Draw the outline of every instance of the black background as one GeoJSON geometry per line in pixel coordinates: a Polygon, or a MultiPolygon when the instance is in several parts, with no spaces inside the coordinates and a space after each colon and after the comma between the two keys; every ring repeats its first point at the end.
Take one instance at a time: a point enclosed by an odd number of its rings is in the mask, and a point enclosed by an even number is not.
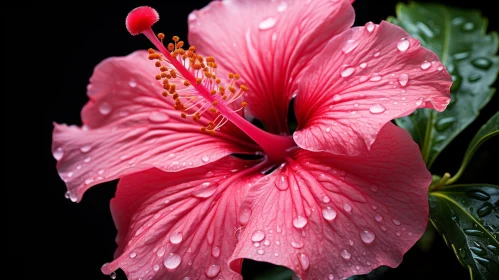
{"type": "MultiPolygon", "coordinates": [[[[90,189],[81,203],[75,204],[64,198],[65,186],[58,176],[50,150],[51,144],[52,122],[80,125],[80,110],[86,102],[86,85],[95,65],[107,57],[127,55],[135,50],[149,48],[150,44],[143,36],[131,37],[124,27],[124,19],[131,9],[140,5],[150,5],[156,8],[163,17],[155,27],[155,32],[163,32],[169,37],[176,35],[187,39],[187,16],[192,10],[204,7],[209,1],[164,1],[76,1],[58,3],[10,2],[3,7],[2,43],[3,51],[2,114],[3,148],[3,185],[7,192],[7,232],[8,262],[5,273],[20,279],[56,278],[65,279],[110,279],[100,273],[100,265],[111,260],[115,249],[114,237],[116,233],[109,209],[109,201],[114,193],[116,182],[107,183],[90,189]]],[[[438,279],[445,276],[451,279],[469,279],[466,272],[438,237],[430,252],[424,252],[416,247],[406,254],[399,268],[389,270],[382,279],[438,279]]],[[[477,120],[444,151],[435,164],[433,173],[440,174],[457,170],[465,148],[479,127],[496,112],[499,99],[496,95],[477,120]]],[[[493,163],[498,157],[497,140],[484,145],[473,160],[467,172],[477,177],[463,176],[462,182],[479,182],[498,183],[493,163]]],[[[354,4],[356,12],[356,25],[362,25],[369,21],[378,22],[394,14],[396,0],[357,0],[354,4]]],[[[489,30],[499,30],[495,1],[476,0],[457,3],[453,1],[432,1],[467,8],[479,9],[489,20],[489,30]]],[[[124,274],[118,274],[118,279],[125,279],[124,274]]]]}

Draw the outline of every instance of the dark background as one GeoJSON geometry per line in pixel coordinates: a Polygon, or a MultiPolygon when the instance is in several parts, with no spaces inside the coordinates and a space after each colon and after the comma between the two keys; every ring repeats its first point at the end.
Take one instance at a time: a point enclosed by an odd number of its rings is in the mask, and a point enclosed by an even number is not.
{"type": "MultiPolygon", "coordinates": [[[[115,248],[114,238],[116,233],[109,209],[109,202],[115,192],[115,181],[89,189],[81,203],[75,204],[64,198],[65,186],[58,176],[50,150],[51,144],[52,122],[80,125],[80,110],[87,100],[86,85],[95,65],[109,56],[122,56],[139,49],[145,49],[151,46],[144,36],[131,37],[124,27],[124,19],[131,9],[140,5],[152,5],[163,17],[155,28],[155,32],[163,32],[169,37],[176,35],[187,39],[187,16],[192,10],[204,7],[209,1],[163,1],[75,1],[60,3],[10,2],[3,7],[2,44],[3,49],[2,118],[4,152],[3,185],[7,192],[7,240],[8,254],[2,255],[9,259],[5,272],[19,279],[59,278],[66,279],[110,279],[100,273],[100,266],[112,259],[115,248]]],[[[437,236],[430,253],[416,246],[404,256],[404,261],[398,268],[389,270],[382,279],[438,279],[445,276],[451,279],[468,279],[468,272],[461,267],[450,251],[437,236]]],[[[499,99],[496,95],[476,121],[445,150],[434,165],[433,173],[454,172],[458,169],[464,150],[478,128],[496,112],[499,99]]],[[[463,176],[461,182],[477,182],[498,183],[493,162],[499,154],[496,141],[490,141],[478,152],[467,171],[476,177],[463,176]]],[[[362,25],[369,21],[378,22],[395,13],[395,0],[357,0],[354,4],[357,16],[355,25],[362,25]]],[[[499,30],[494,1],[476,0],[457,4],[453,1],[432,1],[467,8],[479,9],[489,20],[489,30],[499,30]]],[[[126,279],[120,272],[117,279],[126,279]]]]}

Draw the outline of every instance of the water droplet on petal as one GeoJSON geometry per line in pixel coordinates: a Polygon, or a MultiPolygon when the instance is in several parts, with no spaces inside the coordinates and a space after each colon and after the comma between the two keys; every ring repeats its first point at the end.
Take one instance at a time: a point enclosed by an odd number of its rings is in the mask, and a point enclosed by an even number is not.
{"type": "Polygon", "coordinates": [[[365,62],[362,63],[358,66],[363,69],[367,67],[367,63],[365,62]]]}
{"type": "Polygon", "coordinates": [[[154,271],[158,271],[160,268],[160,266],[156,264],[153,266],[153,269],[154,271]]]}
{"type": "Polygon", "coordinates": [[[328,196],[324,196],[322,200],[323,200],[324,203],[329,203],[330,202],[330,198],[328,196]]]}
{"type": "Polygon", "coordinates": [[[302,216],[298,216],[293,219],[293,223],[294,227],[299,228],[303,228],[308,222],[307,218],[302,216]]]}
{"type": "Polygon", "coordinates": [[[117,275],[116,276],[116,272],[112,272],[110,275],[111,280],[112,279],[116,279],[117,275]]]}
{"type": "Polygon", "coordinates": [[[221,251],[219,247],[213,247],[212,250],[212,256],[216,258],[220,256],[221,251]]]}
{"type": "Polygon", "coordinates": [[[218,188],[218,184],[216,183],[209,182],[205,182],[203,183],[193,191],[193,195],[196,197],[201,198],[207,198],[214,194],[218,188]]]}
{"type": "Polygon", "coordinates": [[[219,274],[220,270],[220,266],[215,264],[208,266],[205,270],[205,275],[210,278],[214,278],[215,277],[219,274]]]}
{"type": "Polygon", "coordinates": [[[262,255],[266,252],[262,249],[258,249],[257,252],[258,254],[262,255]]]}
{"type": "Polygon", "coordinates": [[[164,260],[163,265],[168,269],[174,269],[178,267],[180,265],[181,261],[181,256],[177,254],[173,253],[170,253],[164,260]]]}
{"type": "Polygon", "coordinates": [[[380,222],[384,219],[383,218],[380,214],[376,214],[375,216],[375,220],[378,222],[380,222]]]}
{"type": "Polygon", "coordinates": [[[80,149],[80,150],[82,153],[86,153],[90,151],[92,147],[90,146],[92,145],[87,145],[89,144],[82,146],[80,149]]]}
{"type": "Polygon", "coordinates": [[[360,236],[362,241],[367,244],[371,244],[374,240],[375,238],[375,234],[373,232],[366,230],[360,232],[360,236]]]}
{"type": "Polygon", "coordinates": [[[350,212],[352,210],[352,206],[350,204],[346,203],[343,205],[344,210],[348,212],[350,212]]]}
{"type": "Polygon", "coordinates": [[[401,222],[400,221],[396,219],[392,219],[392,223],[397,226],[400,226],[401,224],[401,222]]]}
{"type": "Polygon", "coordinates": [[[286,2],[281,2],[277,7],[277,11],[280,13],[285,11],[286,10],[288,6],[286,2]]]}
{"type": "Polygon", "coordinates": [[[310,265],[310,261],[308,257],[304,254],[302,253],[300,254],[299,255],[299,261],[303,269],[303,270],[307,270],[308,269],[310,265]]]}
{"type": "Polygon", "coordinates": [[[351,257],[351,253],[346,250],[342,250],[344,251],[341,251],[341,255],[345,260],[349,260],[351,257]]]}
{"type": "Polygon", "coordinates": [[[258,28],[261,30],[266,30],[271,28],[275,26],[276,22],[276,19],[272,17],[268,17],[259,23],[258,28]]]}
{"type": "Polygon", "coordinates": [[[130,80],[129,82],[129,86],[133,88],[134,88],[138,85],[137,84],[134,80],[130,80]]]}
{"type": "Polygon", "coordinates": [[[197,19],[197,17],[194,13],[190,13],[188,16],[188,20],[191,21],[193,21],[197,19]]]}
{"type": "Polygon", "coordinates": [[[375,28],[375,24],[373,22],[370,22],[366,23],[365,27],[368,32],[372,32],[375,28]]]}
{"type": "Polygon", "coordinates": [[[137,256],[137,253],[134,251],[130,253],[129,256],[129,257],[133,259],[134,258],[137,256]]]}
{"type": "Polygon", "coordinates": [[[62,148],[61,147],[57,148],[53,153],[53,157],[58,161],[61,160],[64,155],[64,152],[62,148]]]}
{"type": "Polygon", "coordinates": [[[65,198],[68,199],[70,198],[70,191],[66,191],[65,194],[65,198]]]}
{"type": "Polygon", "coordinates": [[[166,113],[155,111],[149,115],[149,120],[153,122],[159,123],[168,121],[169,120],[169,116],[166,113]]]}
{"type": "Polygon", "coordinates": [[[247,208],[243,208],[239,216],[239,220],[242,225],[246,225],[248,222],[251,215],[251,210],[247,208]]]}
{"type": "Polygon", "coordinates": [[[378,186],[374,184],[370,185],[370,190],[373,192],[377,192],[378,190],[378,186]]]}
{"type": "Polygon", "coordinates": [[[422,70],[427,70],[429,67],[430,69],[431,63],[427,61],[426,61],[422,63],[420,67],[421,67],[422,70]]]}
{"type": "Polygon", "coordinates": [[[379,73],[374,73],[370,79],[369,80],[373,82],[380,81],[382,79],[381,75],[377,74],[379,73]]]}
{"type": "Polygon", "coordinates": [[[337,102],[341,100],[341,96],[339,94],[335,94],[333,97],[333,101],[337,102]]]}
{"type": "Polygon", "coordinates": [[[156,253],[158,257],[162,257],[165,253],[165,249],[164,247],[160,247],[156,253]]]}
{"type": "Polygon", "coordinates": [[[408,74],[401,74],[398,79],[399,84],[403,87],[405,87],[407,84],[409,80],[409,78],[408,74]]]}
{"type": "Polygon", "coordinates": [[[206,163],[207,162],[210,160],[210,157],[206,155],[203,155],[201,159],[202,159],[202,161],[206,163]]]}
{"type": "Polygon", "coordinates": [[[378,114],[383,113],[386,109],[385,107],[379,104],[377,104],[373,106],[369,109],[372,114],[378,114]]]}
{"type": "Polygon", "coordinates": [[[108,115],[110,113],[112,109],[109,103],[105,102],[104,102],[100,104],[99,108],[99,112],[103,115],[108,115]]]}
{"type": "Polygon", "coordinates": [[[182,241],[183,237],[182,233],[180,232],[176,232],[170,235],[170,242],[173,244],[178,244],[182,241]]]}
{"type": "Polygon", "coordinates": [[[416,106],[421,106],[423,102],[423,101],[424,100],[420,99],[416,102],[416,106]]]}
{"type": "Polygon", "coordinates": [[[322,214],[325,220],[331,221],[335,219],[337,215],[337,212],[333,209],[331,207],[327,207],[327,208],[322,209],[322,214]]]}
{"type": "Polygon", "coordinates": [[[351,75],[355,70],[356,69],[352,67],[348,67],[346,68],[340,73],[341,77],[347,77],[351,75]]]}
{"type": "Polygon", "coordinates": [[[329,274],[328,276],[328,280],[334,280],[334,275],[333,274],[329,274]]]}
{"type": "Polygon", "coordinates": [[[408,38],[402,38],[397,44],[397,48],[399,51],[404,52],[408,49],[410,44],[409,40],[406,39],[408,38]]]}
{"type": "Polygon", "coordinates": [[[303,242],[298,241],[298,242],[291,241],[293,242],[290,243],[293,248],[299,249],[303,248],[304,245],[303,242]]]}
{"type": "Polygon", "coordinates": [[[374,57],[378,57],[380,55],[380,51],[378,51],[373,54],[374,57]]]}
{"type": "Polygon", "coordinates": [[[254,242],[258,242],[262,241],[265,237],[265,233],[263,231],[259,230],[258,230],[254,232],[251,238],[252,241],[254,242]]]}
{"type": "Polygon", "coordinates": [[[342,51],[346,54],[350,53],[353,50],[359,45],[359,42],[354,40],[347,40],[346,44],[343,46],[342,51]]]}

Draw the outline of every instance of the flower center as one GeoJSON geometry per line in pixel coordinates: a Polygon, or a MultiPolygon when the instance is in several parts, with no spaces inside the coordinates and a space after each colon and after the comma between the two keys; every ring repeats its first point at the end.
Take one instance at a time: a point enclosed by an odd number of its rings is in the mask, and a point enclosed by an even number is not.
{"type": "Polygon", "coordinates": [[[184,42],[179,40],[177,36],[173,36],[173,43],[169,43],[166,48],[163,42],[164,34],[160,33],[156,36],[151,27],[159,20],[159,15],[153,8],[142,6],[131,11],[128,15],[126,21],[127,30],[133,35],[143,34],[152,42],[159,52],[149,48],[149,59],[156,60],[155,64],[161,72],[155,78],[163,81],[163,96],[173,98],[175,103],[174,108],[179,111],[182,118],[192,117],[196,121],[200,120],[202,114],[208,111],[215,115],[214,119],[199,129],[213,135],[229,120],[257,143],[265,153],[268,159],[273,162],[283,162],[296,146],[291,136],[281,136],[269,133],[253,125],[238,113],[246,107],[246,102],[242,102],[237,105],[237,101],[248,88],[242,84],[238,84],[239,75],[230,73],[227,85],[222,85],[220,80],[216,75],[217,65],[214,58],[210,56],[205,58],[195,53],[195,47],[191,46],[187,51],[183,49],[184,42]],[[171,79],[180,79],[180,75],[185,79],[181,83],[171,83],[171,79]],[[164,62],[168,61],[174,69],[168,69],[164,62]],[[181,89],[177,88],[178,84],[184,87],[181,89]]]}

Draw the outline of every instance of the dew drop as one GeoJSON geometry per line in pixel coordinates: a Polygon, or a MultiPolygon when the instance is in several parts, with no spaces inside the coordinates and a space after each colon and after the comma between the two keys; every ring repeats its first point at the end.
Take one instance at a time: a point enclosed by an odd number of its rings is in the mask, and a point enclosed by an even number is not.
{"type": "Polygon", "coordinates": [[[183,237],[182,233],[180,232],[176,232],[170,235],[170,242],[173,244],[178,244],[182,241],[183,237]]]}
{"type": "Polygon", "coordinates": [[[372,114],[378,114],[383,113],[386,109],[385,107],[379,104],[377,104],[373,106],[369,109],[372,114]]]}
{"type": "Polygon", "coordinates": [[[310,265],[310,261],[308,257],[304,254],[302,253],[300,254],[299,255],[299,261],[303,269],[303,270],[307,270],[308,269],[310,265]]]}
{"type": "Polygon", "coordinates": [[[215,277],[219,274],[220,270],[220,266],[215,264],[208,266],[205,270],[205,275],[210,278],[214,278],[215,277]]]}
{"type": "Polygon", "coordinates": [[[180,265],[181,261],[181,256],[177,254],[173,253],[170,253],[164,260],[163,265],[168,269],[174,269],[178,267],[180,265]]]}
{"type": "Polygon", "coordinates": [[[437,122],[435,125],[436,130],[441,132],[449,128],[454,122],[455,124],[456,118],[452,117],[446,117],[448,118],[443,118],[438,121],[437,122]]]}
{"type": "Polygon", "coordinates": [[[81,147],[80,150],[82,153],[86,153],[90,151],[92,147],[90,146],[92,145],[85,145],[81,147]]]}
{"type": "Polygon", "coordinates": [[[277,11],[280,13],[285,11],[286,10],[288,6],[286,2],[281,2],[277,7],[277,11]]]}
{"type": "Polygon", "coordinates": [[[378,222],[382,222],[383,221],[383,217],[379,214],[376,214],[375,216],[375,220],[378,222]]]}
{"type": "Polygon", "coordinates": [[[61,160],[64,155],[64,152],[62,148],[61,147],[57,148],[53,153],[53,157],[58,161],[61,160]]]}
{"type": "Polygon", "coordinates": [[[337,215],[337,212],[333,209],[331,207],[327,207],[327,208],[322,209],[322,214],[325,220],[331,221],[335,219],[337,215]]]}
{"type": "Polygon", "coordinates": [[[132,80],[130,80],[129,83],[128,83],[131,88],[135,88],[137,85],[136,81],[132,80]]]}
{"type": "Polygon", "coordinates": [[[154,111],[156,112],[152,112],[149,116],[149,120],[153,122],[159,123],[168,121],[169,120],[169,116],[166,114],[162,112],[160,112],[154,111]]]}
{"type": "Polygon", "coordinates": [[[292,241],[291,244],[292,247],[296,249],[300,249],[303,248],[304,245],[303,242],[297,241],[299,242],[296,242],[292,241]]]}
{"type": "Polygon", "coordinates": [[[401,232],[398,231],[396,232],[395,233],[396,236],[401,236],[401,232]]]}
{"type": "Polygon", "coordinates": [[[266,252],[262,249],[258,249],[257,252],[258,254],[262,255],[266,252]]]}
{"type": "Polygon", "coordinates": [[[426,61],[422,63],[420,67],[421,67],[422,70],[427,70],[429,67],[430,69],[431,63],[427,61],[426,61]]]}
{"type": "Polygon", "coordinates": [[[221,251],[219,247],[213,247],[212,250],[212,256],[216,258],[220,256],[221,251]]]}
{"type": "Polygon", "coordinates": [[[194,13],[190,13],[188,16],[188,20],[191,21],[193,21],[197,19],[197,17],[194,13]]]}
{"type": "Polygon", "coordinates": [[[349,260],[351,257],[351,253],[346,250],[344,250],[341,252],[341,256],[346,260],[349,260]]]}
{"type": "Polygon", "coordinates": [[[110,275],[111,280],[112,279],[116,279],[117,275],[116,276],[116,272],[112,272],[110,275]]]}
{"type": "Polygon", "coordinates": [[[247,208],[244,208],[241,212],[239,218],[239,220],[242,225],[246,225],[248,222],[251,215],[251,210],[247,208]]]}
{"type": "Polygon", "coordinates": [[[409,78],[408,74],[401,74],[398,79],[399,84],[403,87],[405,87],[407,84],[409,80],[409,78]]]}
{"type": "Polygon", "coordinates": [[[408,38],[402,38],[397,44],[397,48],[399,51],[404,52],[408,49],[410,44],[409,40],[406,39],[408,38]]]}
{"type": "Polygon", "coordinates": [[[261,244],[260,243],[260,242],[255,242],[254,241],[253,246],[258,248],[258,246],[259,248],[261,244]]]}
{"type": "Polygon", "coordinates": [[[130,253],[129,256],[129,257],[133,259],[134,258],[137,256],[137,253],[134,251],[130,253]]]}
{"type": "Polygon", "coordinates": [[[323,200],[324,203],[329,203],[330,202],[330,198],[328,196],[324,196],[322,200],[323,200]]]}
{"type": "Polygon", "coordinates": [[[344,210],[348,212],[350,212],[352,210],[352,206],[350,204],[346,203],[343,205],[344,210]]]}
{"type": "Polygon", "coordinates": [[[261,30],[266,30],[271,28],[275,26],[276,22],[276,19],[272,17],[268,17],[259,23],[258,28],[261,30]]]}
{"type": "Polygon", "coordinates": [[[158,257],[162,257],[165,253],[165,249],[164,247],[160,247],[156,253],[158,257]]]}
{"type": "Polygon", "coordinates": [[[471,198],[477,199],[482,201],[486,201],[490,199],[490,195],[487,193],[481,190],[470,190],[466,192],[466,195],[471,198]]]}
{"type": "Polygon", "coordinates": [[[366,230],[360,232],[360,237],[362,241],[366,244],[370,244],[374,241],[375,237],[375,234],[373,232],[366,230]]]}
{"type": "Polygon", "coordinates": [[[382,79],[381,75],[377,74],[379,73],[374,73],[373,75],[369,80],[373,82],[380,81],[382,79]]]}
{"type": "Polygon", "coordinates": [[[308,222],[307,218],[302,216],[298,216],[293,219],[293,223],[294,227],[300,229],[298,228],[303,228],[308,222]]]}
{"type": "Polygon", "coordinates": [[[334,280],[334,278],[335,278],[333,274],[329,274],[328,276],[328,280],[334,280]]]}
{"type": "Polygon", "coordinates": [[[355,70],[356,69],[352,67],[348,67],[346,68],[340,73],[341,77],[347,77],[351,75],[355,70]]]}
{"type": "Polygon", "coordinates": [[[400,221],[396,219],[392,219],[392,223],[397,226],[400,226],[401,224],[401,222],[400,221]]]}
{"type": "Polygon", "coordinates": [[[483,70],[488,70],[492,66],[492,62],[489,59],[482,57],[478,58],[477,58],[471,61],[471,64],[476,67],[483,70]]]}
{"type": "Polygon", "coordinates": [[[335,94],[333,97],[333,101],[337,102],[341,100],[341,96],[339,94],[335,94]]]}
{"type": "Polygon", "coordinates": [[[263,231],[259,230],[258,230],[254,232],[251,238],[252,241],[254,242],[258,242],[262,241],[265,237],[265,233],[263,231]]]}
{"type": "Polygon", "coordinates": [[[209,182],[205,182],[203,183],[193,191],[193,195],[196,197],[201,198],[207,198],[214,194],[218,188],[218,184],[216,183],[209,182]]]}
{"type": "Polygon", "coordinates": [[[380,51],[378,51],[372,55],[375,57],[378,57],[380,55],[380,51]]]}
{"type": "Polygon", "coordinates": [[[156,264],[153,266],[153,269],[154,271],[158,271],[160,268],[160,266],[156,264]]]}
{"type": "Polygon", "coordinates": [[[99,112],[103,115],[108,115],[110,113],[112,109],[109,103],[105,102],[104,102],[100,104],[99,108],[99,112]]]}
{"type": "Polygon", "coordinates": [[[368,80],[368,77],[364,75],[363,75],[359,77],[359,82],[362,83],[368,80]]]}
{"type": "Polygon", "coordinates": [[[203,155],[201,158],[202,161],[206,163],[207,162],[210,160],[210,157],[206,155],[203,155]]]}
{"type": "Polygon", "coordinates": [[[442,66],[438,66],[437,70],[440,71],[441,71],[445,68],[442,66]]]}
{"type": "Polygon", "coordinates": [[[473,31],[474,27],[474,23],[472,22],[468,22],[466,23],[461,26],[461,30],[463,31],[470,32],[468,31],[473,31]]]}
{"type": "Polygon", "coordinates": [[[70,197],[70,191],[66,191],[64,196],[65,196],[66,199],[69,199],[70,197]]]}
{"type": "Polygon", "coordinates": [[[372,32],[375,28],[375,24],[372,22],[367,22],[365,26],[367,31],[370,32],[372,32]]]}
{"type": "Polygon", "coordinates": [[[86,163],[90,162],[91,161],[91,157],[88,157],[84,159],[83,162],[86,163]]]}
{"type": "Polygon", "coordinates": [[[358,66],[363,69],[367,67],[367,63],[365,62],[362,63],[358,66]]]}
{"type": "Polygon", "coordinates": [[[374,184],[370,185],[370,190],[373,192],[377,192],[378,190],[378,186],[374,184]]]}
{"type": "Polygon", "coordinates": [[[343,53],[347,54],[349,53],[356,48],[359,44],[359,42],[354,40],[347,40],[346,44],[344,45],[342,49],[343,53]]]}
{"type": "Polygon", "coordinates": [[[483,204],[477,211],[478,216],[481,218],[490,214],[494,208],[494,207],[491,203],[487,202],[483,204]]]}

